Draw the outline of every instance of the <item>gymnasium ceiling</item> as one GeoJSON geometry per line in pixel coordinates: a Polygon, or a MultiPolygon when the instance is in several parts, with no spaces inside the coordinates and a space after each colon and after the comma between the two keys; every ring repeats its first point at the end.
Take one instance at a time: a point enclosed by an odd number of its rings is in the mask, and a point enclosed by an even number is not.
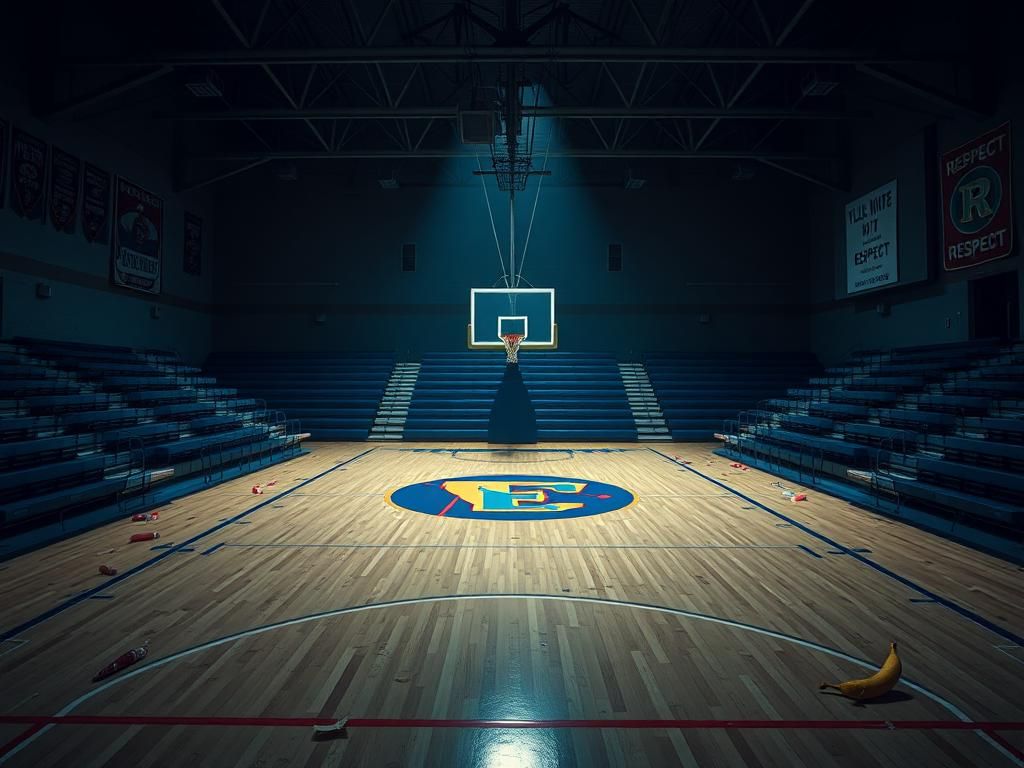
{"type": "Polygon", "coordinates": [[[397,168],[480,149],[460,143],[458,111],[492,105],[510,79],[543,87],[545,115],[559,115],[563,154],[617,165],[695,161],[763,165],[833,188],[845,186],[845,151],[850,131],[867,120],[878,120],[893,103],[941,118],[966,109],[983,113],[986,95],[971,89],[978,60],[963,22],[942,10],[946,3],[812,0],[186,0],[168,4],[48,2],[47,48],[39,111],[55,119],[81,120],[120,109],[142,114],[173,127],[181,187],[197,186],[255,165],[345,160],[386,162],[397,168]]]}

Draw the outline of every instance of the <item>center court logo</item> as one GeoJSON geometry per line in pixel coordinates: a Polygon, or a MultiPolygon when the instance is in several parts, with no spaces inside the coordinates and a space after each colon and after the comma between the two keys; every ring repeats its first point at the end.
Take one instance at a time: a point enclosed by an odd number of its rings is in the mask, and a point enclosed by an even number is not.
{"type": "Polygon", "coordinates": [[[617,486],[583,479],[525,475],[485,475],[436,480],[402,487],[390,493],[386,500],[396,507],[431,515],[470,519],[501,520],[539,520],[571,518],[606,513],[627,507],[636,501],[634,494],[617,486]]]}

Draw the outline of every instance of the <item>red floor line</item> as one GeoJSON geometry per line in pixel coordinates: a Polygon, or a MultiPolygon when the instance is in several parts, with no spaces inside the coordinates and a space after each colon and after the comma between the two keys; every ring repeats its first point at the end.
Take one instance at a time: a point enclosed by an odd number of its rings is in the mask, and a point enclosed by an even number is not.
{"type": "Polygon", "coordinates": [[[458,501],[459,497],[455,495],[452,499],[442,511],[438,513],[438,516],[444,516],[454,505],[458,501]]]}
{"type": "Polygon", "coordinates": [[[19,745],[33,736],[44,728],[48,724],[44,722],[36,722],[27,729],[2,746],[0,746],[0,757],[7,755],[19,745]]]}
{"type": "MultiPolygon", "coordinates": [[[[992,722],[971,722],[939,720],[697,720],[651,719],[537,720],[499,720],[420,718],[350,718],[346,725],[353,728],[475,728],[490,729],[513,728],[539,729],[554,728],[677,729],[765,729],[788,730],[887,730],[982,731],[988,733],[1024,730],[1024,721],[992,722]]],[[[122,716],[68,715],[64,716],[0,715],[0,724],[28,724],[37,729],[47,725],[95,725],[262,727],[308,727],[335,723],[333,718],[287,717],[122,716]]],[[[15,743],[29,736],[27,732],[15,739],[15,743]]]]}

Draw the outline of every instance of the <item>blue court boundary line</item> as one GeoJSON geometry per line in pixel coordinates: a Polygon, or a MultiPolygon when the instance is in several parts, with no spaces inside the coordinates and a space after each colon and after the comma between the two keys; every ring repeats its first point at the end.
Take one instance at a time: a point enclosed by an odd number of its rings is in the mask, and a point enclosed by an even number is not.
{"type": "Polygon", "coordinates": [[[24,632],[97,595],[105,592],[112,587],[144,571],[183,549],[203,539],[273,503],[277,500],[351,463],[376,450],[375,446],[329,468],[286,491],[271,497],[231,517],[177,545],[161,552],[147,561],[135,566],[91,589],[79,594],[36,616],[0,634],[0,642],[12,639],[24,632]]]}
{"type": "Polygon", "coordinates": [[[928,598],[968,620],[1018,645],[1024,646],[1024,637],[998,625],[977,613],[958,604],[928,589],[880,564],[866,557],[855,549],[848,548],[824,534],[773,509],[722,482],[699,471],[653,448],[647,447],[649,451],[713,484],[730,492],[794,527],[828,545],[923,596],[928,598]]]}
{"type": "Polygon", "coordinates": [[[762,550],[767,549],[786,550],[803,549],[820,558],[821,556],[801,545],[779,545],[763,544],[729,545],[701,544],[678,545],[620,544],[460,544],[378,544],[356,543],[265,543],[225,542],[215,545],[202,554],[210,554],[221,547],[238,548],[248,548],[347,549],[574,549],[578,550],[597,549],[645,549],[654,550],[721,549],[751,549],[762,550]]]}
{"type": "Polygon", "coordinates": [[[583,453],[587,454],[596,453],[602,453],[609,454],[645,450],[641,448],[397,448],[383,447],[379,450],[386,451],[430,453],[557,453],[583,453]]]}

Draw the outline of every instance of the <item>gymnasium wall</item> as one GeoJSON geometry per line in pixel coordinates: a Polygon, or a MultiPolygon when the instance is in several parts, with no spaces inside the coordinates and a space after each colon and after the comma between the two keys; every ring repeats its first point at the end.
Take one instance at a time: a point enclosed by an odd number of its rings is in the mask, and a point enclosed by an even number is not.
{"type": "MultiPolygon", "coordinates": [[[[810,219],[812,223],[810,335],[811,347],[824,362],[840,361],[853,349],[887,347],[961,341],[969,338],[969,280],[1015,269],[1024,297],[1024,270],[1020,270],[1019,245],[1010,257],[954,272],[945,272],[942,265],[942,229],[937,172],[940,154],[1010,120],[1015,144],[1012,164],[1018,184],[1021,178],[1024,117],[1024,84],[1008,82],[996,101],[993,113],[975,117],[949,116],[937,118],[933,113],[906,109],[913,99],[877,83],[869,98],[866,85],[850,107],[872,110],[879,118],[852,126],[851,190],[847,195],[821,190],[811,198],[810,219]],[[893,179],[898,179],[899,285],[847,296],[844,214],[845,204],[893,179]],[[931,170],[935,178],[931,185],[926,177],[931,170]],[[879,303],[888,314],[878,312],[879,303]]],[[[1014,212],[1015,240],[1024,236],[1024,204],[1019,186],[1015,191],[1014,212]]]]}
{"type": "Polygon", "coordinates": [[[165,227],[161,295],[150,295],[113,286],[110,279],[111,245],[89,244],[82,235],[80,215],[72,234],[58,233],[47,219],[44,223],[19,218],[10,208],[10,188],[6,190],[7,205],[0,209],[0,276],[2,280],[2,337],[29,336],[176,350],[187,361],[202,361],[210,350],[212,323],[210,304],[212,296],[212,212],[208,194],[180,195],[174,192],[170,175],[170,134],[153,124],[119,114],[92,118],[43,121],[33,118],[20,89],[0,83],[0,116],[36,136],[112,173],[121,174],[163,198],[165,227]],[[204,218],[205,235],[203,275],[198,278],[183,272],[183,215],[186,208],[204,218]],[[37,283],[49,284],[52,295],[49,299],[36,298],[37,283]],[[159,318],[151,318],[151,307],[159,307],[159,318]]]}
{"type": "MultiPolygon", "coordinates": [[[[260,170],[239,177],[218,190],[217,347],[233,349],[389,349],[414,357],[423,351],[465,349],[469,288],[493,286],[501,271],[485,197],[473,165],[451,160],[410,184],[411,170],[403,166],[399,189],[388,191],[343,163],[299,166],[299,181],[283,182],[260,170]],[[416,243],[417,271],[401,271],[402,244],[416,243]]],[[[808,343],[803,307],[807,283],[806,230],[793,226],[793,210],[805,206],[806,185],[770,174],[744,182],[731,181],[732,167],[680,164],[673,175],[653,168],[642,190],[624,190],[625,169],[616,168],[607,184],[583,183],[584,172],[569,160],[551,161],[552,176],[544,180],[522,274],[536,287],[555,287],[561,350],[609,350],[624,356],[665,349],[759,352],[805,349],[808,343]],[[622,244],[622,272],[607,270],[608,243],[622,244]]],[[[490,179],[489,194],[502,251],[508,259],[508,201],[490,179]]],[[[517,199],[517,243],[523,249],[538,181],[534,178],[517,199]]]]}

